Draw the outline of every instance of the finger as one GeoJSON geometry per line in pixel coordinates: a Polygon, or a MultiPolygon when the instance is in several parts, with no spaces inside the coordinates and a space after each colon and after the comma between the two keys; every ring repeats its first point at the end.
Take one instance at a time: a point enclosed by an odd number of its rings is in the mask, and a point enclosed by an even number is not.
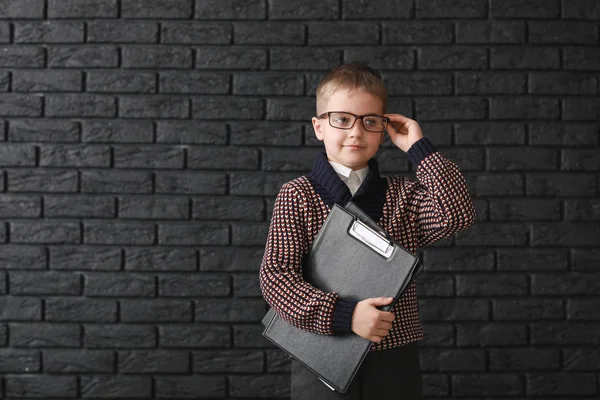
{"type": "Polygon", "coordinates": [[[388,322],[392,322],[395,318],[395,314],[390,312],[382,312],[381,311],[380,320],[388,322]]]}
{"type": "Polygon", "coordinates": [[[397,114],[397,113],[395,114],[383,114],[391,120],[403,122],[407,122],[411,120],[407,117],[401,114],[397,114]]]}

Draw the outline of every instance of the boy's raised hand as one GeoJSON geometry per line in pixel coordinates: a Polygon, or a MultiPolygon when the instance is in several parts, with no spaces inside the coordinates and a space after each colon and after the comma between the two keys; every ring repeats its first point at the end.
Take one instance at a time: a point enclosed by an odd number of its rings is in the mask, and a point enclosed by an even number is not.
{"type": "Polygon", "coordinates": [[[395,316],[392,312],[381,311],[375,307],[390,304],[394,298],[380,297],[378,298],[369,298],[358,302],[353,313],[351,327],[352,331],[358,335],[368,340],[378,343],[388,334],[395,316]]]}
{"type": "Polygon", "coordinates": [[[390,120],[387,127],[387,131],[394,145],[402,150],[402,151],[407,152],[414,143],[423,137],[421,129],[417,122],[400,114],[384,114],[384,116],[388,117],[390,120]]]}

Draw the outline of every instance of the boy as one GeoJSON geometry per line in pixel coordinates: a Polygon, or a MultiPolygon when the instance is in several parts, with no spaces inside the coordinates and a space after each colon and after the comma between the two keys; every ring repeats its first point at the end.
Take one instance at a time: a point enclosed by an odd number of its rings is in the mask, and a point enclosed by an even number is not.
{"type": "Polygon", "coordinates": [[[349,299],[340,297],[337,292],[323,292],[302,279],[302,259],[335,203],[343,206],[351,199],[398,242],[411,252],[463,230],[474,222],[475,209],[461,172],[455,164],[441,155],[423,134],[418,123],[399,114],[385,114],[387,106],[387,92],[379,73],[359,62],[337,66],[324,76],[317,87],[316,100],[317,115],[312,121],[316,137],[324,142],[325,152],[318,153],[312,172],[284,184],[277,195],[259,274],[261,291],[265,300],[280,317],[297,328],[325,335],[355,334],[373,342],[370,351],[346,393],[332,392],[311,372],[293,359],[291,367],[291,399],[401,399],[405,400],[420,399],[422,394],[421,376],[417,341],[424,337],[419,317],[415,282],[411,283],[391,312],[381,311],[376,307],[389,304],[392,298],[349,299]],[[416,169],[417,183],[401,176],[381,177],[374,156],[383,141],[386,129],[395,146],[405,152],[416,169]]]}

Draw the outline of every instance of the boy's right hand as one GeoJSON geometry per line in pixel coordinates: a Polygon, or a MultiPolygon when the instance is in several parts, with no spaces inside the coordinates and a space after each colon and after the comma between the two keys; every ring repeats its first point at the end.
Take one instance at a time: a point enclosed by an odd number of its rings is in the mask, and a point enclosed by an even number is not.
{"type": "Polygon", "coordinates": [[[369,298],[362,301],[358,302],[353,313],[352,320],[352,324],[351,328],[354,333],[368,340],[378,343],[388,334],[395,316],[392,312],[381,311],[375,307],[390,304],[394,298],[378,297],[379,298],[369,298]]]}

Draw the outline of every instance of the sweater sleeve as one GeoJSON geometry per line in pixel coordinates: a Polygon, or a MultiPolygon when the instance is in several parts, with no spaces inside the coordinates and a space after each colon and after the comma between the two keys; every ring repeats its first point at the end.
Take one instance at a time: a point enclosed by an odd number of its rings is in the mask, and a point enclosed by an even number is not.
{"type": "Polygon", "coordinates": [[[300,329],[324,335],[331,335],[351,332],[351,321],[356,302],[341,298],[337,292],[325,292],[316,288],[304,280],[302,274],[302,261],[310,246],[308,235],[308,225],[314,222],[309,213],[307,199],[289,182],[282,186],[275,200],[264,253],[259,272],[260,287],[264,299],[269,305],[283,320],[300,329]]]}
{"type": "Polygon", "coordinates": [[[416,227],[418,239],[416,247],[424,247],[444,238],[449,237],[469,227],[475,220],[476,213],[474,203],[469,193],[464,177],[456,164],[442,155],[427,138],[423,138],[418,141],[408,150],[407,154],[411,162],[416,168],[417,182],[410,182],[412,195],[408,199],[407,209],[415,214],[416,227]]]}

